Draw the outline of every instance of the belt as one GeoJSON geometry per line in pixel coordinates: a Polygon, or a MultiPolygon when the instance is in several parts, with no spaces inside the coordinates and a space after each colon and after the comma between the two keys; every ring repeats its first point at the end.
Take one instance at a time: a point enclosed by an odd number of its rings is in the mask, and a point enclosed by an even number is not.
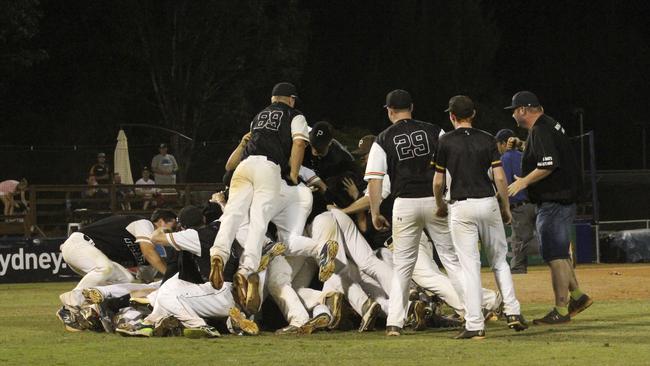
{"type": "Polygon", "coordinates": [[[529,201],[525,200],[523,201],[522,201],[510,204],[510,209],[513,209],[524,205],[530,203],[529,201]]]}

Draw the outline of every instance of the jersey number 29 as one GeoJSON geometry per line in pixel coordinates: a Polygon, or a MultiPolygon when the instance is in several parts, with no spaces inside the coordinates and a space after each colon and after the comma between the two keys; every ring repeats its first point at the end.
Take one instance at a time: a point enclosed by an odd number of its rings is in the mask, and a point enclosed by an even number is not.
{"type": "Polygon", "coordinates": [[[430,155],[430,151],[429,144],[426,133],[422,129],[408,134],[404,134],[396,135],[393,140],[399,160],[405,160],[420,156],[430,155]]]}

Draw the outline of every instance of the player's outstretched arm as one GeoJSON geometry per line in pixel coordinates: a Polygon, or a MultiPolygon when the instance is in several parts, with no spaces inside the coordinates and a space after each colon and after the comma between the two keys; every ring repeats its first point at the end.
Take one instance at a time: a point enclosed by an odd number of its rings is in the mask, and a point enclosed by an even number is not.
{"type": "Polygon", "coordinates": [[[247,132],[242,138],[239,144],[231,154],[228,159],[225,166],[226,171],[231,171],[235,169],[241,161],[245,148],[247,144],[251,137],[251,132],[247,132]]]}

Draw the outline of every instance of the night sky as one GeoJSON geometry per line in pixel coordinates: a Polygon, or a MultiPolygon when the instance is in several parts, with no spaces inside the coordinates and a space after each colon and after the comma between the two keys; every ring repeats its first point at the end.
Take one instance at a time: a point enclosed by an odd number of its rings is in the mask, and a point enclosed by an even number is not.
{"type": "Polygon", "coordinates": [[[641,169],[642,126],[649,123],[646,111],[650,94],[650,13],[645,1],[538,2],[461,0],[457,1],[235,1],[231,2],[171,1],[51,1],[11,0],[1,7],[15,6],[18,14],[35,14],[34,33],[20,38],[7,19],[0,20],[0,112],[3,179],[26,177],[36,183],[83,183],[97,150],[110,152],[121,123],[147,123],[173,128],[196,139],[193,147],[158,131],[127,128],[135,177],[138,168],[148,164],[158,142],[178,143],[174,147],[192,157],[187,181],[220,181],[223,163],[256,112],[266,106],[273,83],[284,80],[295,82],[302,98],[298,106],[312,124],[319,120],[331,120],[345,142],[352,143],[367,132],[378,133],[389,124],[382,107],[386,92],[399,87],[412,91],[416,117],[452,129],[444,110],[449,97],[460,93],[469,95],[479,104],[476,126],[492,133],[503,127],[514,128],[514,121],[503,108],[517,90],[527,89],[537,93],[548,114],[562,121],[571,136],[579,133],[575,109],[584,109],[585,130],[595,130],[598,169],[641,169]],[[151,69],[156,67],[164,75],[175,66],[189,77],[172,76],[167,97],[180,108],[161,111],[159,96],[153,88],[151,69]],[[170,43],[175,33],[180,40],[174,54],[178,63],[187,62],[187,69],[172,62],[170,43]],[[173,14],[177,14],[178,33],[170,32],[173,14]],[[216,77],[208,92],[203,86],[212,75],[216,77]],[[27,62],[15,61],[17,55],[24,55],[27,62]],[[143,33],[150,43],[143,47],[143,33]]]}

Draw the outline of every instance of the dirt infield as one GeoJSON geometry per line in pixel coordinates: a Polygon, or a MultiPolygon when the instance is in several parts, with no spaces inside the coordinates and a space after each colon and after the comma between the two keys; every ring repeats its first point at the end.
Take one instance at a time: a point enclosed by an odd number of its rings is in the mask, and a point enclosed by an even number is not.
{"type": "MultiPolygon", "coordinates": [[[[650,264],[608,264],[606,265],[579,265],[576,270],[576,275],[581,288],[596,300],[621,300],[625,299],[636,300],[650,299],[650,264]]],[[[513,275],[517,297],[522,304],[552,302],[553,297],[549,269],[544,266],[530,267],[527,274],[513,275]]],[[[483,287],[496,289],[494,277],[490,272],[483,272],[483,287]]]]}

